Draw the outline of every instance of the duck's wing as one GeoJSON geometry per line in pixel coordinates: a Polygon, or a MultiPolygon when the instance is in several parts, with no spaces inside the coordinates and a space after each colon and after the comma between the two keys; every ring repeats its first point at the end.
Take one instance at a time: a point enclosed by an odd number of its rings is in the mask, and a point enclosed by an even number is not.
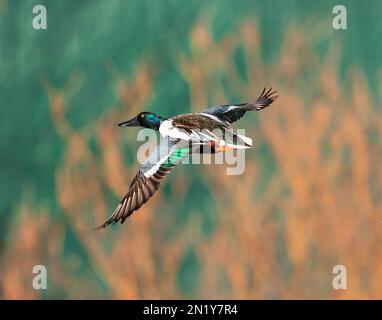
{"type": "Polygon", "coordinates": [[[230,124],[242,118],[247,111],[258,111],[268,107],[271,103],[277,99],[277,91],[272,91],[272,88],[268,89],[264,88],[260,96],[254,102],[244,103],[229,105],[222,105],[211,107],[202,112],[216,117],[221,120],[229,123],[230,124]]]}
{"type": "Polygon", "coordinates": [[[107,221],[95,228],[98,230],[106,227],[119,221],[124,222],[133,212],[137,210],[153,196],[158,189],[160,184],[160,180],[164,178],[171,170],[176,165],[180,163],[182,159],[190,153],[190,148],[177,140],[166,138],[164,138],[153,153],[149,157],[141,167],[131,183],[128,191],[107,221]]]}
{"type": "Polygon", "coordinates": [[[201,113],[185,114],[176,116],[167,120],[167,123],[162,124],[160,130],[162,135],[192,143],[193,151],[199,152],[196,147],[207,148],[217,145],[220,146],[225,146],[237,149],[251,147],[252,145],[252,140],[244,136],[238,134],[231,126],[229,122],[219,119],[217,116],[202,112],[201,113]]]}

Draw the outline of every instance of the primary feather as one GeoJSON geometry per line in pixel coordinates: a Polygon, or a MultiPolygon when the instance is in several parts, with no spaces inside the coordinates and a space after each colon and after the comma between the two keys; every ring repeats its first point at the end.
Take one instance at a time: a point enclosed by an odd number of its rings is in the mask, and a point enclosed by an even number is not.
{"type": "Polygon", "coordinates": [[[277,99],[276,91],[272,91],[271,87],[268,91],[264,88],[260,96],[253,102],[249,102],[237,104],[215,106],[207,109],[203,112],[217,117],[217,118],[230,124],[242,118],[247,111],[258,111],[263,109],[269,106],[273,102],[277,99]]]}

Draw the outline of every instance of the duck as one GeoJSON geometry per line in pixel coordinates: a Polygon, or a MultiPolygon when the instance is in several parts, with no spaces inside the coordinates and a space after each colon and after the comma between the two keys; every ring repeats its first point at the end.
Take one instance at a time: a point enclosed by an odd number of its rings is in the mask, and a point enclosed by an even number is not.
{"type": "Polygon", "coordinates": [[[161,182],[172,169],[184,159],[194,153],[215,153],[238,149],[247,149],[253,147],[252,139],[238,133],[231,125],[240,119],[249,111],[260,111],[271,105],[278,97],[276,90],[264,88],[262,92],[255,101],[243,103],[219,105],[208,108],[201,112],[182,114],[167,118],[151,112],[142,112],[131,119],[118,124],[121,128],[130,127],[142,127],[159,131],[161,139],[154,151],[148,156],[132,180],[127,192],[118,205],[106,221],[94,228],[98,231],[118,222],[123,223],[134,212],[141,208],[155,193],[159,188],[161,182]]]}

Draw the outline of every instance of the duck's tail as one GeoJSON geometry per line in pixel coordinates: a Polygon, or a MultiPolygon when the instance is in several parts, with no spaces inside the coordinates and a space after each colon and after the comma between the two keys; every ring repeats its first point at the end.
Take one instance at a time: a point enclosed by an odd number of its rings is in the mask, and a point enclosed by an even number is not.
{"type": "Polygon", "coordinates": [[[253,143],[252,139],[246,136],[239,134],[235,131],[234,130],[230,130],[225,132],[224,139],[222,139],[218,141],[220,145],[224,145],[229,147],[233,149],[247,149],[253,147],[253,143]]]}

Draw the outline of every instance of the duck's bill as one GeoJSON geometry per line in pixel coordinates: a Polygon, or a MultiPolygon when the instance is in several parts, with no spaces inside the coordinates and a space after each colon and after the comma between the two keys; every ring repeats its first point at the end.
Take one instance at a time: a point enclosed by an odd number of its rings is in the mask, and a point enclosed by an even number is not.
{"type": "Polygon", "coordinates": [[[135,118],[119,123],[118,126],[123,127],[132,127],[139,126],[139,123],[136,117],[135,118]]]}

